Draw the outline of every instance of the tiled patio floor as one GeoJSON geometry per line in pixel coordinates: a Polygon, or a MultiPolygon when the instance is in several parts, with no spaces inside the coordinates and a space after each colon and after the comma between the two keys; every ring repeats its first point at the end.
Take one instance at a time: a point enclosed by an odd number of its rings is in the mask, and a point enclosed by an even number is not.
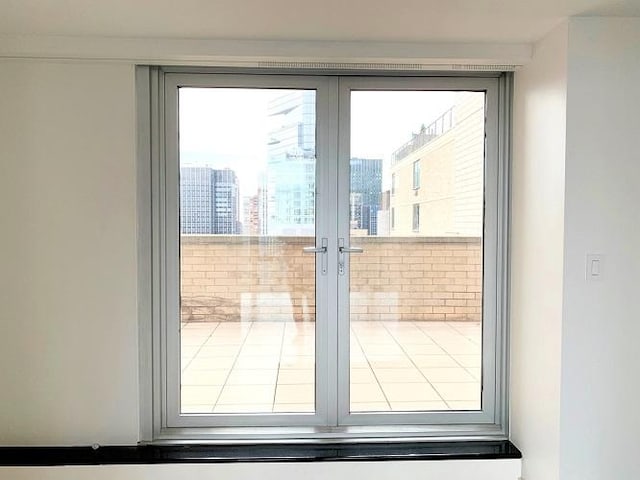
{"type": "MultiPolygon", "coordinates": [[[[312,412],[314,408],[314,324],[287,322],[195,322],[182,325],[182,412],[187,413],[227,413],[312,412]]],[[[475,410],[480,408],[481,326],[476,322],[351,322],[351,411],[475,410]]]]}

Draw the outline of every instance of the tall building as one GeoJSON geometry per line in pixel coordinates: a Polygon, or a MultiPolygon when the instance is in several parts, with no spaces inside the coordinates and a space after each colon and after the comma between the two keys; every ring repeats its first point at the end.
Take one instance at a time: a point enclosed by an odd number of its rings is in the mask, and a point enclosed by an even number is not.
{"type": "Polygon", "coordinates": [[[243,234],[248,235],[260,235],[259,210],[259,194],[243,197],[243,234]]]}
{"type": "Polygon", "coordinates": [[[264,208],[260,208],[261,216],[261,232],[270,235],[314,235],[315,228],[315,91],[307,90],[288,91],[271,101],[268,107],[268,113],[274,125],[269,134],[267,169],[263,189],[266,196],[264,208]]]}
{"type": "Polygon", "coordinates": [[[351,225],[352,229],[366,230],[369,235],[377,235],[378,211],[380,208],[380,201],[382,182],[382,159],[371,159],[351,158],[350,162],[351,216],[351,225]]]}
{"type": "Polygon", "coordinates": [[[182,234],[236,234],[241,232],[241,225],[239,221],[239,205],[237,176],[233,170],[228,169],[218,170],[207,167],[180,167],[180,230],[182,234]]]}
{"type": "Polygon", "coordinates": [[[453,106],[430,124],[424,127],[407,142],[393,153],[391,161],[390,235],[395,236],[481,236],[483,227],[484,148],[485,100],[482,92],[458,92],[453,106]]]}

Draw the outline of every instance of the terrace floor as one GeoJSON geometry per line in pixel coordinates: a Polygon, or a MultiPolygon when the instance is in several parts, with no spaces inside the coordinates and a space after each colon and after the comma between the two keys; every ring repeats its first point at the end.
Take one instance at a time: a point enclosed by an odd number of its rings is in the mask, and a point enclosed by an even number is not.
{"type": "MultiPolygon", "coordinates": [[[[314,412],[314,380],[315,370],[314,347],[315,323],[261,322],[195,322],[182,324],[181,341],[182,366],[182,413],[233,413],[314,412]]],[[[479,322],[423,322],[415,321],[391,322],[370,321],[351,323],[351,412],[383,411],[480,410],[481,344],[481,327],[479,322]]]]}

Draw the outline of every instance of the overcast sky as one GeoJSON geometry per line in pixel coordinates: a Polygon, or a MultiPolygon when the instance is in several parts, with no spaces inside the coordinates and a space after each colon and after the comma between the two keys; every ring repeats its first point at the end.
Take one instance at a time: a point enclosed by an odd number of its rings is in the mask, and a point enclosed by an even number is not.
{"type": "MultiPolygon", "coordinates": [[[[254,194],[259,184],[259,174],[266,166],[269,131],[274,128],[274,119],[267,116],[268,103],[273,98],[282,94],[283,90],[210,88],[180,88],[180,155],[181,165],[206,165],[215,168],[231,168],[238,174],[242,195],[254,194]]],[[[440,92],[358,91],[351,94],[351,157],[389,159],[391,153],[411,138],[411,134],[418,132],[422,124],[428,125],[454,104],[455,92],[440,92]]]]}

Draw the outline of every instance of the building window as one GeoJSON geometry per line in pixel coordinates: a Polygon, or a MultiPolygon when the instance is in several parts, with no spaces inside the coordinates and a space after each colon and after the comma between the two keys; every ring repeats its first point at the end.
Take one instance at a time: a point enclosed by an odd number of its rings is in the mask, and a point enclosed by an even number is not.
{"type": "Polygon", "coordinates": [[[141,171],[148,166],[150,182],[149,229],[149,283],[149,317],[143,316],[143,356],[142,392],[144,440],[299,439],[321,430],[323,438],[430,436],[480,437],[507,434],[505,369],[506,343],[504,310],[507,218],[505,204],[507,163],[498,146],[509,126],[498,123],[505,110],[504,77],[423,77],[249,75],[139,67],[138,73],[141,171]],[[465,208],[429,207],[429,221],[420,226],[420,206],[404,195],[420,186],[420,159],[428,163],[430,154],[445,168],[472,171],[470,181],[437,185],[439,190],[465,208]],[[449,128],[442,128],[444,114],[452,116],[462,107],[466,115],[449,128]],[[382,96],[391,108],[372,117],[369,105],[378,105],[382,96]],[[405,130],[405,140],[387,132],[405,130]],[[383,148],[371,150],[371,135],[383,148]],[[453,141],[459,148],[437,149],[453,141]],[[343,124],[360,127],[341,131],[343,124]]]}

